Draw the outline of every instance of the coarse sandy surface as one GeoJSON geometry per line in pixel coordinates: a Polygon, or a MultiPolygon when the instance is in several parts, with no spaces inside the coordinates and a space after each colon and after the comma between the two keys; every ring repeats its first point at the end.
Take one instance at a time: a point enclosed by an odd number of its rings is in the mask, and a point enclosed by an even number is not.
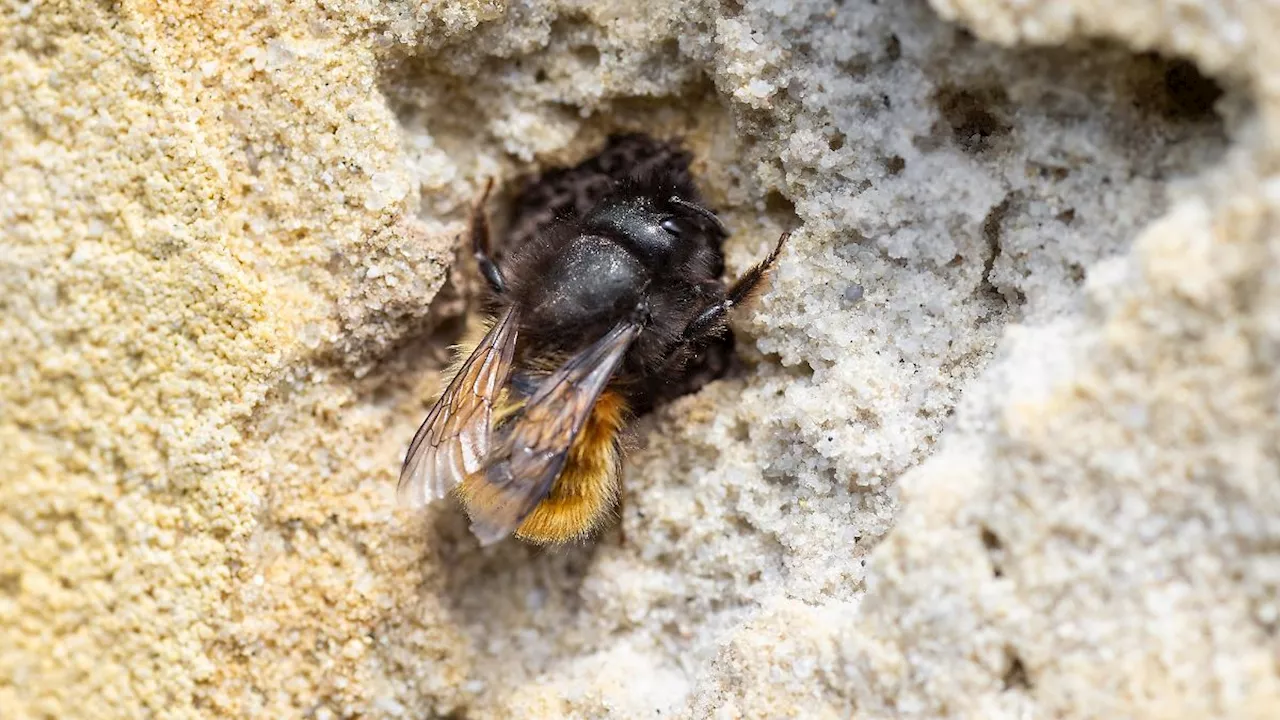
{"type": "Polygon", "coordinates": [[[39,2],[0,5],[0,718],[495,718],[1280,717],[1280,6],[1259,1],[755,0],[396,2],[39,2]],[[621,129],[685,139],[704,191],[734,231],[726,249],[731,274],[762,256],[782,229],[796,229],[769,293],[736,320],[740,369],[638,423],[621,526],[590,547],[543,553],[512,543],[481,551],[454,507],[406,514],[392,500],[398,465],[464,321],[444,284],[466,210],[484,181],[577,161],[621,129]]]}

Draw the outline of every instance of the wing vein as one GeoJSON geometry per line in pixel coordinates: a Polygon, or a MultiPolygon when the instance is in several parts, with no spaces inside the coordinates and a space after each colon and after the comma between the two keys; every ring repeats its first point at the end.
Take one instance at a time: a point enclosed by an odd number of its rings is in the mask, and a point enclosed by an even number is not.
{"type": "Polygon", "coordinates": [[[470,473],[478,471],[487,453],[493,405],[499,388],[505,385],[512,369],[518,328],[517,310],[510,305],[496,321],[460,368],[431,409],[409,444],[397,487],[397,494],[401,502],[411,507],[418,507],[445,496],[470,473]]]}
{"type": "Polygon", "coordinates": [[[639,325],[626,321],[618,324],[603,337],[569,360],[541,383],[520,412],[503,431],[501,441],[486,462],[483,474],[477,475],[468,503],[471,512],[473,533],[487,546],[510,535],[549,492],[565,465],[569,452],[593,410],[596,402],[641,330],[639,325]]]}

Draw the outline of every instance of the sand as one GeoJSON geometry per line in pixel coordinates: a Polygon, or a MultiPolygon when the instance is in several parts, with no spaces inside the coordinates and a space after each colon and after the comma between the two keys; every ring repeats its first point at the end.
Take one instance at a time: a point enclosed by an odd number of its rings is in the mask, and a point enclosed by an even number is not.
{"type": "Polygon", "coordinates": [[[0,718],[413,717],[497,718],[1280,717],[1280,238],[1280,10],[1263,3],[1170,2],[664,2],[184,3],[10,3],[0,13],[0,718]],[[543,553],[511,542],[481,551],[455,507],[407,514],[393,503],[397,468],[464,320],[446,278],[467,208],[489,175],[506,187],[521,173],[581,159],[619,129],[683,137],[709,199],[726,212],[729,273],[749,267],[785,228],[796,230],[769,292],[735,320],[741,368],[637,423],[620,526],[589,547],[543,553]]]}

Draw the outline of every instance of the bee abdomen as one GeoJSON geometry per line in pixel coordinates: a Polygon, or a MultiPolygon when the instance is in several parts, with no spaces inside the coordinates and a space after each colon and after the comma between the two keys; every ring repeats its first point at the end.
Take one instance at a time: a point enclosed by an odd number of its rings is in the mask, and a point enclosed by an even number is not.
{"type": "Polygon", "coordinates": [[[567,462],[548,494],[521,523],[515,533],[518,538],[535,544],[554,545],[587,538],[612,514],[619,496],[621,455],[618,439],[628,411],[627,404],[621,393],[607,389],[599,398],[588,420],[571,448],[567,462]]]}

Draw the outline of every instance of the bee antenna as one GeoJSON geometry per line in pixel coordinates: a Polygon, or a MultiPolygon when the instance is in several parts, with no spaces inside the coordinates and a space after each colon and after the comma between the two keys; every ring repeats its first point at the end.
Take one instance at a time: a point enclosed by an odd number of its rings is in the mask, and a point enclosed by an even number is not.
{"type": "Polygon", "coordinates": [[[673,195],[669,200],[674,204],[690,211],[701,217],[709,222],[719,231],[721,235],[727,237],[729,233],[723,223],[715,213],[708,209],[695,203],[685,200],[679,196],[673,195]]]}

